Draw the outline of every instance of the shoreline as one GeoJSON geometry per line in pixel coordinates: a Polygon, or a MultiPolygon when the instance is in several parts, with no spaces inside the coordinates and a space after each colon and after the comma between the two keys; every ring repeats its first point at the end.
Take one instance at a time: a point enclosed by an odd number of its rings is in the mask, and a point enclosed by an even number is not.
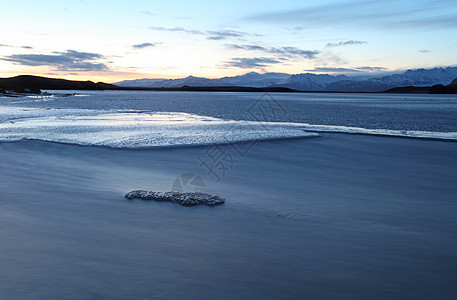
{"type": "MultiPolygon", "coordinates": [[[[95,92],[99,91],[103,92],[110,91],[138,91],[165,92],[202,92],[215,93],[219,92],[242,93],[271,93],[310,94],[314,93],[321,94],[382,94],[405,95],[456,95],[456,92],[450,92],[432,93],[427,89],[422,89],[418,87],[418,91],[412,91],[402,90],[403,87],[394,88],[394,90],[389,90],[373,92],[367,91],[312,91],[298,90],[280,87],[267,87],[263,88],[238,86],[218,87],[193,86],[189,87],[176,87],[168,88],[162,87],[158,88],[136,87],[122,87],[110,89],[54,89],[44,88],[41,90],[54,91],[86,91],[95,92]]],[[[11,96],[7,93],[0,93],[1,96],[10,97],[17,97],[17,93],[11,96]]],[[[34,93],[22,93],[23,96],[32,95],[38,96],[42,94],[34,93]]]]}
{"type": "MultiPolygon", "coordinates": [[[[264,92],[309,93],[313,91],[298,90],[283,86],[277,83],[269,86],[259,87],[230,85],[204,86],[194,86],[184,85],[177,87],[126,87],[100,82],[95,83],[91,81],[78,81],[44,77],[29,75],[20,75],[15,77],[5,78],[0,78],[0,94],[6,94],[10,91],[22,93],[33,93],[31,94],[41,93],[41,90],[122,90],[139,91],[143,90],[156,91],[194,91],[205,92],[214,91],[219,92],[223,91],[228,92],[264,92]]],[[[417,94],[457,94],[457,85],[452,83],[445,86],[441,84],[436,84],[432,86],[399,86],[373,92],[355,91],[357,92],[339,91],[314,91],[320,93],[384,93],[417,94]]]]}

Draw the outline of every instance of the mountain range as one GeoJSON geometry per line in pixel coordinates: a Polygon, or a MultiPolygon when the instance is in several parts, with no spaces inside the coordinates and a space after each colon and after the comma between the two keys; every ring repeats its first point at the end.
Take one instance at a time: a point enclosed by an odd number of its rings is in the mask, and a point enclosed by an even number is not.
{"type": "Polygon", "coordinates": [[[191,76],[185,78],[164,80],[156,79],[144,79],[125,81],[114,84],[109,84],[101,82],[96,83],[89,81],[76,81],[28,75],[24,75],[8,78],[0,78],[0,95],[11,95],[15,93],[35,93],[40,94],[42,89],[47,90],[127,90],[210,91],[241,92],[302,92],[306,91],[315,92],[376,92],[399,93],[442,93],[453,94],[457,93],[457,67],[410,70],[403,73],[380,77],[376,77],[365,79],[350,77],[343,75],[314,74],[310,73],[292,75],[281,73],[269,73],[261,74],[252,72],[244,75],[217,79],[200,78],[191,76]]]}
{"type": "Polygon", "coordinates": [[[129,80],[113,83],[115,85],[123,87],[136,87],[159,88],[173,88],[185,86],[233,86],[256,87],[266,87],[275,86],[279,83],[285,83],[290,76],[289,74],[283,73],[268,73],[260,74],[255,72],[251,72],[244,75],[231,77],[225,77],[217,79],[211,79],[199,77],[189,76],[185,78],[175,79],[143,79],[129,80]]]}
{"type": "Polygon", "coordinates": [[[95,83],[91,81],[75,81],[63,79],[40,77],[42,76],[24,75],[20,75],[15,77],[5,78],[0,78],[0,95],[5,96],[20,96],[20,94],[41,94],[43,90],[140,90],[161,91],[165,90],[172,91],[204,91],[209,92],[213,91],[236,92],[298,92],[295,90],[284,87],[258,87],[236,86],[187,86],[160,88],[136,87],[122,87],[101,82],[95,83]]]}
{"type": "Polygon", "coordinates": [[[165,88],[176,88],[185,86],[192,87],[238,86],[251,87],[284,87],[301,91],[329,91],[352,92],[376,92],[383,91],[397,87],[408,86],[432,86],[437,84],[448,85],[457,77],[457,67],[448,67],[444,68],[422,69],[408,70],[403,73],[383,76],[374,76],[370,78],[354,77],[343,75],[316,74],[310,73],[294,74],[294,75],[283,73],[266,73],[262,74],[253,72],[238,76],[228,77],[213,79],[190,76],[185,78],[175,79],[142,79],[122,81],[113,84],[122,87],[165,88]]]}

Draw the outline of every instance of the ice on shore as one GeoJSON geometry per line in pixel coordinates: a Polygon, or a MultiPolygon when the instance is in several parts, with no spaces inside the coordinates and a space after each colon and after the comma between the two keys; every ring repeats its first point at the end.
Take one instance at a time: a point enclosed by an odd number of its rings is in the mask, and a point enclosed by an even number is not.
{"type": "Polygon", "coordinates": [[[103,146],[115,148],[138,148],[153,147],[190,146],[213,144],[222,144],[244,142],[254,140],[267,140],[318,136],[318,134],[306,132],[289,123],[270,123],[226,120],[210,117],[178,112],[164,112],[107,110],[57,109],[47,109],[0,107],[0,141],[16,141],[26,139],[40,140],[53,142],[75,144],[87,146],[103,146]]]}
{"type": "Polygon", "coordinates": [[[301,124],[301,128],[307,132],[320,133],[336,133],[353,134],[370,135],[385,136],[398,137],[417,138],[426,139],[449,140],[457,140],[457,132],[437,132],[429,131],[407,130],[376,129],[363,128],[344,126],[318,125],[305,124],[301,124]]]}
{"type": "Polygon", "coordinates": [[[236,143],[294,138],[316,137],[323,133],[341,133],[436,139],[451,140],[457,140],[457,132],[440,132],[375,129],[342,126],[322,125],[315,125],[304,123],[242,121],[229,120],[180,112],[158,112],[135,110],[101,110],[79,109],[58,109],[7,107],[0,107],[0,142],[17,141],[27,139],[90,146],[102,146],[114,148],[138,148],[192,146],[236,143]]]}
{"type": "Polygon", "coordinates": [[[194,206],[201,205],[214,206],[226,203],[225,202],[225,199],[218,196],[202,193],[195,192],[195,193],[168,192],[157,192],[140,190],[136,190],[125,194],[125,198],[131,200],[135,199],[150,200],[171,202],[176,203],[182,206],[194,206]]]}

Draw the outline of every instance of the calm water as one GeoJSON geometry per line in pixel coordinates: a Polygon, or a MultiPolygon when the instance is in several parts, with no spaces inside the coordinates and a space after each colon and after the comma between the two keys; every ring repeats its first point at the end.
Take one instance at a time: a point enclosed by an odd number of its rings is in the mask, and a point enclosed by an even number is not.
{"type": "MultiPolygon", "coordinates": [[[[258,143],[218,181],[202,167],[199,158],[205,155],[210,146],[166,149],[133,150],[86,147],[34,141],[0,143],[0,299],[373,299],[454,299],[457,292],[457,201],[457,143],[417,139],[331,134],[326,133],[319,137],[258,143]],[[173,204],[124,200],[123,193],[135,189],[171,190],[174,180],[184,173],[199,173],[203,178],[208,191],[227,198],[225,206],[184,208],[173,204]]],[[[134,109],[142,111],[183,112],[191,114],[193,121],[212,124],[208,117],[237,120],[258,116],[249,113],[249,109],[262,94],[199,93],[83,92],[88,95],[53,99],[0,99],[4,120],[11,126],[24,120],[11,118],[19,115],[28,120],[24,129],[48,122],[98,142],[101,136],[73,125],[99,118],[98,111],[134,109]],[[55,112],[54,108],[61,108],[60,113],[51,117],[42,112],[55,112]],[[28,110],[28,107],[49,109],[28,110]]],[[[457,100],[449,96],[428,96],[321,94],[273,94],[273,98],[282,105],[276,114],[264,114],[273,121],[352,126],[393,130],[456,131],[457,100]]],[[[107,124],[92,123],[88,127],[106,128],[107,124]]],[[[130,127],[133,123],[116,124],[116,128],[130,127]]],[[[224,151],[233,151],[232,145],[222,145],[224,151]]],[[[180,114],[172,116],[176,122],[182,122],[180,114]]],[[[103,122],[120,122],[103,116],[103,122]]],[[[135,122],[143,123],[144,119],[134,115],[135,122]]]]}
{"type": "Polygon", "coordinates": [[[457,95],[402,95],[380,94],[295,94],[273,93],[266,95],[259,93],[215,93],[193,92],[136,92],[120,91],[88,92],[74,91],[86,97],[73,97],[59,98],[53,101],[13,99],[0,99],[0,105],[5,105],[50,108],[77,108],[102,110],[111,109],[121,109],[144,110],[163,112],[184,112],[199,115],[234,120],[254,120],[259,117],[258,112],[250,113],[250,109],[258,100],[275,101],[280,105],[276,114],[265,113],[261,121],[296,122],[323,125],[338,125],[376,129],[409,130],[452,132],[457,131],[457,95]]]}

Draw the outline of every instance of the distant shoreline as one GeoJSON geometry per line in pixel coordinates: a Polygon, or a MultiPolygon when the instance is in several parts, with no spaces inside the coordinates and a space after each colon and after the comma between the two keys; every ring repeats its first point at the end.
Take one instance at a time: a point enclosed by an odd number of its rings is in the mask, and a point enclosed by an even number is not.
{"type": "Polygon", "coordinates": [[[214,86],[210,87],[204,86],[184,86],[182,87],[162,87],[158,88],[136,87],[122,87],[112,90],[139,91],[169,91],[184,92],[188,91],[193,92],[266,92],[289,93],[381,93],[379,92],[350,92],[328,91],[302,91],[288,88],[280,87],[254,87],[232,86],[214,86]]]}
{"type": "Polygon", "coordinates": [[[101,82],[95,83],[91,81],[76,81],[27,75],[21,75],[16,77],[6,78],[0,78],[0,94],[6,95],[23,94],[41,94],[41,90],[113,90],[136,91],[173,91],[178,92],[182,91],[199,92],[260,92],[283,93],[349,93],[374,94],[383,93],[406,94],[457,94],[457,88],[455,84],[451,84],[447,86],[437,85],[430,87],[417,87],[413,86],[405,87],[398,87],[388,90],[375,92],[355,91],[305,91],[293,89],[285,87],[277,87],[273,86],[267,87],[224,86],[189,86],[185,85],[180,87],[123,87],[101,82]]]}

